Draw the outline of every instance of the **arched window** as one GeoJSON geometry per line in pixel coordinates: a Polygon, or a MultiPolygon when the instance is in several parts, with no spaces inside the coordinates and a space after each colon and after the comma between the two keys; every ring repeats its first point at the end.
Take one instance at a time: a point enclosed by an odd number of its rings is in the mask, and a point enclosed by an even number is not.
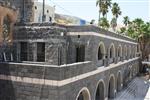
{"type": "Polygon", "coordinates": [[[126,60],[128,55],[127,47],[125,44],[124,51],[124,56],[126,60]]]}
{"type": "Polygon", "coordinates": [[[122,49],[121,44],[118,48],[118,52],[117,56],[120,57],[122,56],[122,49]]]}
{"type": "Polygon", "coordinates": [[[103,43],[101,42],[98,49],[98,60],[101,60],[105,58],[105,47],[103,43]]]}
{"type": "Polygon", "coordinates": [[[115,57],[115,49],[114,44],[111,44],[109,50],[109,57],[111,58],[115,57]]]}

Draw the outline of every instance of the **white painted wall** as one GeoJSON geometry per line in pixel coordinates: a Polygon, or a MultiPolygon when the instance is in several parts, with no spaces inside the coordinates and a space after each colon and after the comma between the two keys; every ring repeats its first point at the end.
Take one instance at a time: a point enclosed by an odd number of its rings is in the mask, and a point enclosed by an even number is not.
{"type": "MultiPolygon", "coordinates": [[[[42,15],[43,11],[42,13],[43,9],[43,4],[40,2],[34,2],[34,8],[33,6],[34,12],[34,22],[42,22],[42,15]]],[[[54,22],[55,12],[55,7],[52,7],[48,5],[45,5],[45,9],[46,21],[44,22],[50,22],[50,16],[52,18],[52,22],[54,22]]]]}

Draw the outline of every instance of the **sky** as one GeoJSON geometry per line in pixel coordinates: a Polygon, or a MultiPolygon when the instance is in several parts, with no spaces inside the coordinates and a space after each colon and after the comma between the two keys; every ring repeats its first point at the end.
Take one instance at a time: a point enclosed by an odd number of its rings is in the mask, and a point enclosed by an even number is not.
{"type": "MultiPolygon", "coordinates": [[[[96,7],[96,0],[45,0],[48,5],[54,6],[56,7],[56,11],[55,12],[57,13],[69,15],[75,16],[86,20],[89,21],[91,21],[93,19],[98,20],[98,7],[96,7]]],[[[150,21],[150,0],[112,0],[112,2],[117,2],[121,8],[122,14],[123,15],[119,16],[118,21],[119,24],[122,24],[123,18],[125,16],[129,16],[130,20],[132,20],[136,18],[141,18],[145,21],[150,21]]],[[[109,21],[113,18],[112,17],[111,10],[110,10],[107,16],[109,21]]],[[[43,0],[37,0],[40,2],[43,0]]]]}

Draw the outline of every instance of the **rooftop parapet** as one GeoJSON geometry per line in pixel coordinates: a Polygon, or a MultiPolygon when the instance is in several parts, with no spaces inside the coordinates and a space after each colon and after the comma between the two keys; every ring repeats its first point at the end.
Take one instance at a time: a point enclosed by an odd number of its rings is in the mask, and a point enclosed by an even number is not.
{"type": "Polygon", "coordinates": [[[53,27],[66,30],[68,32],[94,32],[106,35],[113,37],[119,38],[122,39],[134,42],[138,42],[137,41],[127,36],[126,36],[112,32],[111,32],[107,30],[105,30],[96,26],[90,25],[85,25],[81,26],[77,25],[79,26],[75,25],[62,25],[54,23],[17,23],[16,26],[17,30],[19,27],[19,29],[23,29],[22,28],[26,30],[31,29],[38,28],[39,30],[42,29],[47,29],[53,27]]]}

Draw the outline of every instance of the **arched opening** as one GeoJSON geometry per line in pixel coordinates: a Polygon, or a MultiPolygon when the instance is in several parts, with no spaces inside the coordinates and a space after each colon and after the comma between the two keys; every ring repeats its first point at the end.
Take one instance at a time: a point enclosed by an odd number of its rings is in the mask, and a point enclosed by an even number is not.
{"type": "Polygon", "coordinates": [[[110,63],[113,63],[114,61],[114,59],[113,59],[115,56],[115,47],[113,43],[110,45],[109,52],[110,63]]]}
{"type": "Polygon", "coordinates": [[[104,100],[105,98],[105,87],[104,82],[100,81],[97,87],[96,91],[95,100],[104,100]]]}
{"type": "Polygon", "coordinates": [[[109,99],[113,99],[115,96],[115,80],[114,76],[111,76],[109,81],[108,92],[108,97],[109,99]]]}
{"type": "Polygon", "coordinates": [[[127,52],[127,46],[125,44],[124,49],[124,59],[127,59],[128,53],[127,54],[128,50],[127,52]]]}
{"type": "Polygon", "coordinates": [[[129,69],[129,74],[130,72],[129,77],[129,82],[132,78],[132,74],[133,76],[132,71],[132,66],[130,66],[129,69]]]}
{"type": "Polygon", "coordinates": [[[104,43],[101,42],[98,49],[98,60],[101,60],[105,58],[105,48],[104,43]]]}
{"type": "Polygon", "coordinates": [[[128,51],[128,58],[131,58],[132,54],[131,56],[131,46],[129,46],[128,51]]]}
{"type": "Polygon", "coordinates": [[[117,79],[117,92],[119,92],[122,88],[122,77],[121,72],[118,72],[117,79]]]}
{"type": "Polygon", "coordinates": [[[122,56],[122,48],[120,44],[117,51],[119,51],[117,53],[118,61],[120,61],[122,56]]]}
{"type": "Polygon", "coordinates": [[[76,100],[91,100],[89,90],[86,88],[82,88],[84,89],[81,89],[77,96],[76,100]]]}

